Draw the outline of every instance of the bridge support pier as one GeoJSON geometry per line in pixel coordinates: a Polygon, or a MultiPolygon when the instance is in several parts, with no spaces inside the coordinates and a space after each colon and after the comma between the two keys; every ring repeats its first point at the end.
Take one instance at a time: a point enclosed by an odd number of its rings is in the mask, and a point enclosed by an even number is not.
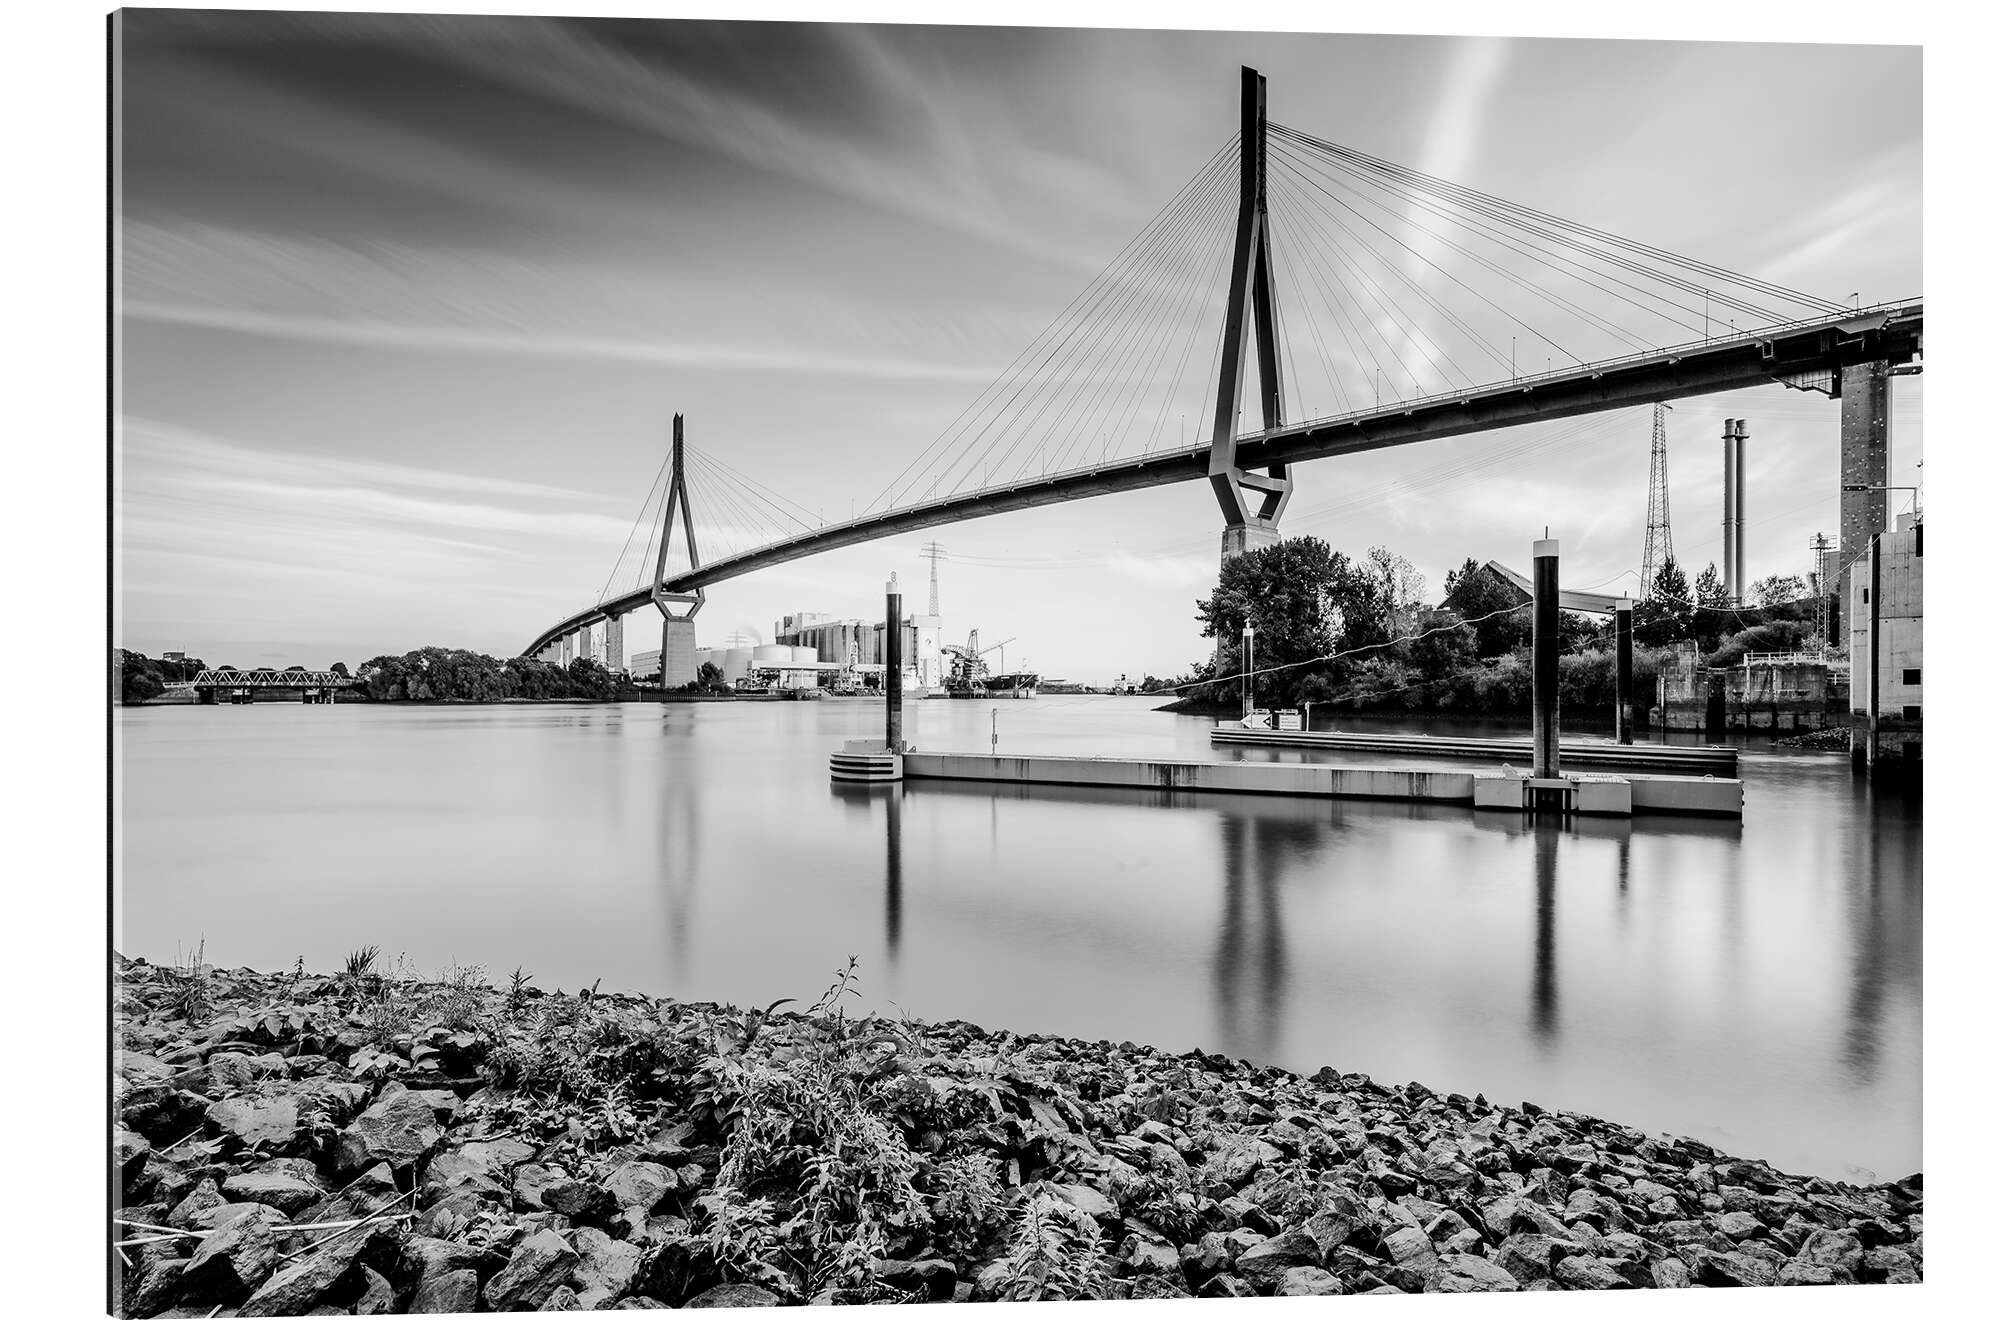
{"type": "Polygon", "coordinates": [[[1888,530],[1891,462],[1891,367],[1887,361],[1844,366],[1839,376],[1841,483],[1838,568],[1833,587],[1843,595],[1850,587],[1850,566],[1867,555],[1873,535],[1888,530]]]}
{"type": "Polygon", "coordinates": [[[603,635],[603,662],[613,672],[626,668],[626,661],[622,617],[616,615],[607,617],[603,635]]]}
{"type": "Polygon", "coordinates": [[[1283,539],[1276,523],[1243,522],[1227,524],[1223,531],[1221,545],[1221,563],[1226,565],[1231,559],[1275,545],[1283,539]]]}
{"type": "Polygon", "coordinates": [[[581,659],[589,659],[594,658],[592,626],[587,624],[578,628],[577,635],[577,657],[581,659]]]}
{"type": "Polygon", "coordinates": [[[696,656],[696,638],[692,612],[684,616],[664,615],[661,655],[661,680],[663,689],[681,689],[695,682],[698,675],[696,656]]]}

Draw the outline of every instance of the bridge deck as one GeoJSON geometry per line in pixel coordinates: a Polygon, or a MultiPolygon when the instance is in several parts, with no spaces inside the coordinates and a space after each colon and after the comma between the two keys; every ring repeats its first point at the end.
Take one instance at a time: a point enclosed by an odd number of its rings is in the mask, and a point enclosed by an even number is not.
{"type": "MultiPolygon", "coordinates": [[[[1245,469],[1259,469],[1685,397],[1763,386],[1863,363],[1908,361],[1921,350],[1922,300],[1912,299],[1569,368],[1244,435],[1237,442],[1236,463],[1245,469]]],[[[816,554],[962,520],[1207,477],[1209,445],[1201,443],[909,505],[846,521],[714,561],[667,578],[660,591],[682,593],[816,554]]],[[[581,610],[543,631],[523,653],[529,656],[588,623],[649,605],[654,591],[647,585],[581,610]]]]}

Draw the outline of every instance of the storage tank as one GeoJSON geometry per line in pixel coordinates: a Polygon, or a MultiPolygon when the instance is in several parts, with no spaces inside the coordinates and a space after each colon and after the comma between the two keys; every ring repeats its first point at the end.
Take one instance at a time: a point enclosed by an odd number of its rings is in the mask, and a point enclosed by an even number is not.
{"type": "Polygon", "coordinates": [[[750,673],[752,659],[752,650],[748,647],[724,649],[722,667],[726,683],[733,684],[750,673]]]}
{"type": "Polygon", "coordinates": [[[821,660],[818,647],[814,645],[796,645],[791,648],[791,658],[793,662],[816,663],[821,660]]]}

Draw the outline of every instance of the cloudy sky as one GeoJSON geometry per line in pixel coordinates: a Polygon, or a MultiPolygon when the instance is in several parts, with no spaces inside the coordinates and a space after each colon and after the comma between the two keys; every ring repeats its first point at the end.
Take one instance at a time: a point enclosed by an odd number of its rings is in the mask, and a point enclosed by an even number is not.
{"type": "MultiPolygon", "coordinates": [[[[692,502],[722,548],[755,540],[754,482],[810,520],[864,510],[1207,164],[1235,130],[1238,66],[1265,71],[1273,120],[1522,203],[1832,300],[1882,301],[1922,293],[1920,57],[1908,48],[124,11],[121,28],[120,405],[115,508],[122,645],[242,664],[327,663],[436,643],[505,654],[636,567],[629,537],[678,411],[705,462],[692,502]]],[[[1181,669],[1205,653],[1191,610],[1213,580],[1220,521],[1207,487],[1185,485],[986,519],[834,553],[716,586],[700,619],[703,643],[763,637],[791,609],[877,616],[886,573],[920,582],[924,540],[941,541],[947,638],[974,627],[1044,673],[1089,679],[1181,669]]],[[[1650,414],[1641,410],[1300,466],[1286,533],[1314,533],[1355,554],[1380,543],[1409,555],[1432,584],[1468,554],[1522,563],[1544,524],[1565,540],[1565,584],[1629,587],[1643,547],[1650,414]]],[[[1680,403],[1671,421],[1676,550],[1695,567],[1720,557],[1720,422],[1750,420],[1749,574],[1804,570],[1811,533],[1837,530],[1837,403],[1779,387],[1680,403]]],[[[1372,388],[1368,353],[1335,334],[1341,286],[1313,276],[1366,255],[1316,257],[1298,202],[1276,222],[1301,416],[1372,388]]],[[[1480,275],[1437,234],[1390,225],[1375,242],[1407,274],[1349,269],[1362,297],[1400,280],[1408,303],[1473,304],[1480,275]]],[[[1922,379],[1898,380],[1895,482],[1921,478],[1922,379]]],[[[1195,340],[1186,402],[1154,410],[1155,443],[1196,431],[1211,341],[1195,340]]],[[[1488,379],[1457,331],[1438,324],[1428,350],[1488,379]]],[[[627,647],[656,642],[649,615],[627,647]]]]}

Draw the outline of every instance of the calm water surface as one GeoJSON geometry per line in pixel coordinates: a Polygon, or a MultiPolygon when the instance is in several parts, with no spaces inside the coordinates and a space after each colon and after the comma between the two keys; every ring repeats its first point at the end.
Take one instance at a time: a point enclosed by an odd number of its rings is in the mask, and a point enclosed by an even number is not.
{"type": "MultiPolygon", "coordinates": [[[[540,983],[744,1002],[814,996],[851,953],[869,1004],[1002,1027],[1223,1051],[1308,1072],[1322,1065],[1596,1114],[1821,1174],[1888,1179],[1920,1169],[1921,843],[1917,811],[1854,780],[1844,757],[1746,751],[1743,824],[1652,817],[1529,827],[1518,817],[1436,807],[912,783],[900,793],[841,793],[828,783],[827,756],[844,738],[879,733],[879,702],[483,707],[169,707],[121,709],[115,718],[121,827],[116,939],[125,952],[168,961],[203,938],[211,961],[328,970],[365,943],[429,972],[453,962],[532,972],[540,983]]],[[[996,706],[1002,751],[1212,756],[1207,720],[1154,713],[1146,700],[1058,696],[1031,701],[922,703],[919,745],[985,750],[996,706]]]]}

